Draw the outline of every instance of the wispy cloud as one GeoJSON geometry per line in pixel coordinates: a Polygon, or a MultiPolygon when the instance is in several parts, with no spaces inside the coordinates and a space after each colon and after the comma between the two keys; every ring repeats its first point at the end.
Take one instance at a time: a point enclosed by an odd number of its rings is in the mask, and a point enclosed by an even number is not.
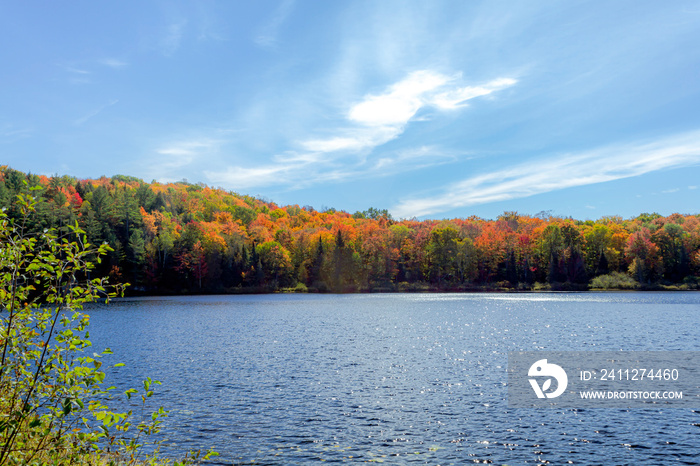
{"type": "Polygon", "coordinates": [[[378,172],[391,169],[417,169],[457,161],[458,159],[465,160],[470,157],[470,154],[462,153],[458,153],[442,150],[435,146],[426,146],[400,151],[394,154],[384,154],[376,160],[373,169],[378,172]]]}
{"type": "Polygon", "coordinates": [[[235,190],[243,190],[256,187],[270,185],[278,183],[282,179],[290,180],[289,176],[291,172],[292,176],[299,174],[292,166],[286,165],[279,166],[271,165],[253,168],[235,167],[229,167],[225,170],[221,171],[204,171],[205,175],[214,183],[224,184],[235,190]]]}
{"type": "Polygon", "coordinates": [[[450,76],[427,70],[422,70],[410,74],[404,79],[390,86],[383,93],[366,95],[358,102],[351,104],[343,115],[339,126],[325,130],[333,136],[302,139],[296,142],[299,149],[283,152],[273,157],[273,163],[251,167],[230,167],[223,171],[204,171],[205,175],[213,182],[228,185],[238,189],[277,185],[295,188],[306,187],[318,183],[390,175],[451,162],[465,155],[446,151],[434,145],[423,145],[417,148],[388,151],[377,154],[376,148],[400,137],[406,130],[409,123],[420,119],[418,113],[424,108],[429,107],[442,111],[454,111],[466,105],[469,100],[495,92],[516,83],[514,79],[500,78],[475,87],[465,86],[458,74],[450,76]]]}
{"type": "Polygon", "coordinates": [[[352,106],[346,116],[346,121],[349,126],[335,129],[339,135],[328,138],[304,140],[299,143],[306,150],[329,152],[345,150],[361,150],[370,149],[386,143],[400,136],[405,130],[408,123],[413,120],[422,108],[431,107],[442,111],[457,109],[466,106],[468,101],[477,97],[484,96],[516,84],[516,80],[508,78],[500,78],[476,87],[460,85],[461,75],[449,76],[429,70],[420,70],[412,73],[380,94],[370,94],[352,106]]]}
{"type": "Polygon", "coordinates": [[[470,154],[457,153],[444,150],[436,146],[423,146],[418,148],[387,153],[374,160],[357,162],[358,164],[342,166],[325,170],[309,171],[297,182],[296,187],[303,187],[314,183],[325,182],[343,181],[357,179],[383,178],[393,176],[398,174],[449,163],[468,158],[470,154]]]}
{"type": "Polygon", "coordinates": [[[466,105],[467,101],[477,97],[489,95],[494,92],[511,86],[515,84],[516,80],[509,78],[500,78],[489,82],[481,86],[468,86],[459,88],[446,92],[438,94],[432,99],[432,104],[441,109],[455,109],[466,105]]]}
{"type": "Polygon", "coordinates": [[[455,79],[432,71],[423,70],[411,73],[408,77],[393,85],[386,92],[376,95],[368,95],[360,102],[352,107],[348,115],[349,119],[357,123],[369,126],[378,126],[401,125],[406,124],[422,107],[431,102],[431,93],[455,79]]]}
{"type": "Polygon", "coordinates": [[[70,64],[61,63],[57,65],[65,71],[69,73],[68,81],[72,84],[88,84],[91,82],[90,75],[93,74],[89,70],[70,64]]]}
{"type": "Polygon", "coordinates": [[[188,21],[181,21],[172,23],[168,26],[166,31],[159,43],[160,51],[166,56],[172,56],[179,49],[187,22],[188,21]]]}
{"type": "Polygon", "coordinates": [[[119,101],[118,99],[114,99],[98,108],[79,118],[74,121],[74,125],[79,126],[83,125],[86,122],[100,113],[107,108],[112,106],[118,103],[119,101]]]}
{"type": "Polygon", "coordinates": [[[438,195],[404,200],[391,210],[396,217],[425,216],[457,208],[531,196],[537,194],[568,188],[632,177],[660,170],[700,164],[700,131],[678,135],[654,142],[610,146],[577,154],[564,154],[560,156],[534,161],[485,174],[473,176],[448,186],[438,195]]]}
{"type": "Polygon", "coordinates": [[[92,73],[90,71],[75,67],[71,66],[64,66],[64,69],[69,72],[75,74],[84,75],[88,75],[92,73]]]}
{"type": "Polygon", "coordinates": [[[170,182],[179,180],[183,178],[183,173],[194,168],[195,164],[200,164],[218,153],[223,141],[218,139],[206,137],[197,137],[185,139],[175,140],[168,142],[162,144],[154,150],[155,156],[149,156],[148,158],[151,162],[146,171],[146,177],[150,177],[161,182],[170,182]]]}
{"type": "Polygon", "coordinates": [[[318,152],[355,151],[359,151],[381,145],[401,135],[402,129],[394,126],[380,126],[375,128],[370,127],[366,128],[353,128],[343,129],[338,131],[341,135],[323,139],[313,139],[302,141],[300,144],[302,148],[309,151],[318,152]]]}
{"type": "Polygon", "coordinates": [[[22,139],[26,138],[30,136],[32,132],[32,130],[25,128],[19,128],[12,124],[5,124],[0,126],[0,143],[10,143],[22,139]]]}
{"type": "Polygon", "coordinates": [[[173,142],[156,149],[156,153],[165,156],[159,160],[158,165],[167,168],[179,168],[189,165],[201,156],[218,148],[221,142],[213,139],[203,138],[201,139],[196,139],[173,142]]]}
{"type": "Polygon", "coordinates": [[[128,63],[124,61],[114,58],[105,58],[98,61],[102,65],[117,69],[125,67],[129,64],[128,63]]]}
{"type": "Polygon", "coordinates": [[[269,48],[274,47],[277,43],[277,38],[280,26],[285,22],[292,10],[294,5],[294,0],[283,0],[276,9],[268,23],[264,26],[258,35],[254,39],[255,43],[262,47],[269,48]]]}
{"type": "Polygon", "coordinates": [[[375,160],[350,160],[346,158],[336,161],[320,153],[286,153],[275,157],[276,163],[254,167],[229,167],[225,170],[207,170],[203,172],[210,182],[231,187],[238,190],[269,186],[282,186],[292,189],[300,189],[321,183],[338,182],[356,179],[381,178],[393,176],[402,173],[453,162],[468,155],[446,151],[434,146],[423,146],[419,148],[386,153],[375,160]]]}

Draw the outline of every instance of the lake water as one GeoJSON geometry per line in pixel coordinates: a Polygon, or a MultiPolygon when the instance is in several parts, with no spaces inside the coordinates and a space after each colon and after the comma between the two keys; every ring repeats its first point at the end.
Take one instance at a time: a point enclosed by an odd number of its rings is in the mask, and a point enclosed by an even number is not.
{"type": "Polygon", "coordinates": [[[163,382],[152,405],[172,410],[164,429],[166,454],[179,457],[188,450],[212,447],[221,454],[216,464],[304,464],[317,461],[437,464],[491,463],[498,464],[697,464],[700,460],[700,412],[684,409],[508,409],[506,377],[507,351],[558,350],[598,351],[605,350],[700,350],[700,293],[547,293],[531,294],[250,295],[127,299],[91,308],[91,337],[96,348],[111,347],[115,353],[108,362],[124,362],[126,367],[114,369],[107,381],[120,387],[137,386],[146,375],[163,382]]]}

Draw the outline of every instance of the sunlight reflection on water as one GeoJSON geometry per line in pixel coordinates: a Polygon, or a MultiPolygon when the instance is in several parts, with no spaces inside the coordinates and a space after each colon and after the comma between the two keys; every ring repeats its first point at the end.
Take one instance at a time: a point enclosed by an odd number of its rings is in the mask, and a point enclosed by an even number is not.
{"type": "Polygon", "coordinates": [[[189,449],[215,447],[223,464],[250,462],[300,464],[316,461],[371,461],[455,464],[480,461],[511,464],[566,463],[660,464],[672,458],[682,464],[693,464],[700,455],[699,414],[688,410],[560,410],[507,409],[506,373],[507,351],[550,350],[700,350],[696,332],[700,319],[700,295],[691,293],[533,293],[523,294],[260,295],[125,299],[111,305],[91,307],[94,347],[112,347],[114,362],[125,362],[127,367],[116,369],[108,380],[120,388],[137,385],[146,374],[163,382],[155,401],[172,410],[165,425],[166,453],[177,456],[189,449]]]}

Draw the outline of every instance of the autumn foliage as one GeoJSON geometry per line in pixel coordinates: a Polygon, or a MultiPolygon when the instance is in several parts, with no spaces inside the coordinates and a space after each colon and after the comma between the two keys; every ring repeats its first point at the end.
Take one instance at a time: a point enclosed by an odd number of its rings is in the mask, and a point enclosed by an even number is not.
{"type": "Polygon", "coordinates": [[[249,292],[289,289],[342,292],[367,291],[498,289],[586,289],[595,277],[619,277],[621,273],[643,287],[679,284],[687,288],[697,288],[700,271],[700,216],[643,214],[631,219],[612,217],[583,221],[546,215],[530,216],[507,211],[493,221],[474,217],[439,221],[393,220],[388,212],[372,208],[352,214],[334,210],[318,211],[308,206],[281,206],[256,198],[185,182],[164,184],[123,176],[90,180],[30,175],[3,166],[0,170],[0,203],[11,217],[17,213],[12,203],[17,193],[33,190],[40,201],[31,227],[40,230],[48,227],[65,228],[77,221],[93,243],[107,242],[114,250],[101,265],[101,274],[116,276],[133,284],[132,292],[152,293],[249,292]]]}

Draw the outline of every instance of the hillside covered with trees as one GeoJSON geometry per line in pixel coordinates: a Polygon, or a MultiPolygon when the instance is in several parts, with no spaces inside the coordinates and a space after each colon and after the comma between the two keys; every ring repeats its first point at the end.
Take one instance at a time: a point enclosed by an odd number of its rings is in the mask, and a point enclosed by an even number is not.
{"type": "Polygon", "coordinates": [[[605,287],[617,288],[698,288],[700,272],[700,216],[643,214],[631,219],[612,217],[583,221],[545,215],[529,216],[507,211],[493,221],[475,217],[447,220],[393,220],[386,210],[371,209],[353,214],[332,209],[320,212],[309,206],[280,206],[264,200],[186,182],[163,184],[120,175],[92,180],[82,180],[67,176],[47,177],[24,173],[0,166],[0,204],[12,218],[20,215],[13,202],[18,193],[32,193],[38,199],[37,212],[26,227],[37,230],[54,227],[67,235],[67,225],[78,223],[93,244],[107,242],[113,249],[96,271],[118,281],[131,283],[132,294],[261,292],[285,289],[335,292],[512,289],[581,289],[605,287]]]}

